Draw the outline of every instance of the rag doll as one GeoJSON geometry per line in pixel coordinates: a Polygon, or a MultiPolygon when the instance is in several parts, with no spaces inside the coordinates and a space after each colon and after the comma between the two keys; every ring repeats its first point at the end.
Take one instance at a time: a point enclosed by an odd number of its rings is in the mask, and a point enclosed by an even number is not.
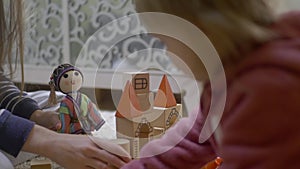
{"type": "Polygon", "coordinates": [[[101,115],[99,110],[97,106],[84,94],[78,91],[82,87],[83,79],[83,75],[81,71],[76,67],[70,64],[62,64],[55,68],[51,76],[49,84],[51,89],[50,99],[53,95],[55,89],[67,95],[64,98],[60,103],[58,111],[62,126],[57,132],[63,133],[78,134],[91,134],[92,131],[100,129],[105,122],[101,115]]]}

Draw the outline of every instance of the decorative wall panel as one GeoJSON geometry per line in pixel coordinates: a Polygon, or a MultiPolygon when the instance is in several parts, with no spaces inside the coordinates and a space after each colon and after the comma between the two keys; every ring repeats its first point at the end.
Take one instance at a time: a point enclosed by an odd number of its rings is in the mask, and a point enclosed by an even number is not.
{"type": "Polygon", "coordinates": [[[83,67],[105,69],[114,69],[118,67],[120,63],[126,60],[128,67],[133,65],[139,68],[149,66],[154,67],[168,71],[176,69],[165,54],[165,47],[162,42],[158,39],[145,34],[146,31],[136,16],[132,16],[135,12],[132,0],[26,0],[29,15],[27,24],[26,43],[26,64],[34,66],[55,66],[64,62],[69,62],[78,66],[83,67]],[[147,48],[146,52],[136,53],[139,51],[147,48]]]}
{"type": "Polygon", "coordinates": [[[26,4],[28,15],[25,37],[26,42],[25,43],[25,63],[33,65],[49,65],[53,66],[59,64],[61,61],[63,56],[62,51],[63,46],[62,37],[63,33],[62,28],[63,17],[62,13],[61,2],[60,0],[53,1],[49,0],[30,0],[25,2],[26,4]]]}

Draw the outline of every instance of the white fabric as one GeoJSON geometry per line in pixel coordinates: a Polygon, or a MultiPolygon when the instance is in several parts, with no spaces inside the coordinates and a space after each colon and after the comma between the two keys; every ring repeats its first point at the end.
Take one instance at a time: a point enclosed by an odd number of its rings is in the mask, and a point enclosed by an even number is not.
{"type": "Polygon", "coordinates": [[[116,126],[115,115],[115,111],[101,111],[101,114],[104,120],[105,120],[105,124],[97,131],[92,132],[92,135],[96,137],[108,139],[116,139],[116,126]]]}
{"type": "Polygon", "coordinates": [[[2,114],[5,110],[6,109],[1,109],[0,112],[0,117],[2,114]]]}
{"type": "Polygon", "coordinates": [[[13,165],[12,164],[5,155],[0,152],[0,169],[14,169],[13,165]]]}
{"type": "Polygon", "coordinates": [[[59,102],[63,99],[65,95],[64,94],[60,92],[56,92],[56,95],[58,104],[54,106],[49,107],[48,102],[48,98],[50,94],[50,91],[40,90],[39,91],[29,92],[27,92],[28,96],[37,102],[40,108],[46,111],[54,111],[58,109],[59,107],[59,102]]]}

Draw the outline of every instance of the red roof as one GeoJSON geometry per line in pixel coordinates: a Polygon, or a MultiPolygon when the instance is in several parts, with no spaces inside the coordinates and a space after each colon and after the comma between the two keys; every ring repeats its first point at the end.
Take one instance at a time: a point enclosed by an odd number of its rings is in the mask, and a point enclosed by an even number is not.
{"type": "Polygon", "coordinates": [[[121,118],[125,118],[123,117],[130,118],[140,116],[142,112],[140,106],[140,104],[134,89],[130,81],[127,81],[126,85],[123,92],[118,105],[116,115],[114,116],[121,118]]]}
{"type": "Polygon", "coordinates": [[[163,107],[165,108],[172,107],[177,105],[176,100],[170,85],[166,75],[164,75],[162,79],[160,84],[159,89],[155,97],[154,104],[154,106],[159,107],[163,107]]]}

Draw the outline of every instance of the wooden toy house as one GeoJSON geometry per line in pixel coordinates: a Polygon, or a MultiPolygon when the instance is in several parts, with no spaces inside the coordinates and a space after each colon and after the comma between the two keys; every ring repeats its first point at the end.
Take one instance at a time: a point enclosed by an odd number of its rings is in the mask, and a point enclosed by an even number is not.
{"type": "Polygon", "coordinates": [[[153,92],[149,91],[149,73],[128,73],[127,76],[129,79],[126,83],[125,87],[119,102],[116,113],[116,120],[117,138],[125,138],[130,140],[130,153],[133,158],[137,158],[141,147],[151,140],[159,137],[163,135],[167,129],[177,122],[182,115],[182,111],[181,104],[177,104],[173,93],[169,83],[166,75],[164,75],[162,79],[158,90],[153,100],[153,92]]]}

